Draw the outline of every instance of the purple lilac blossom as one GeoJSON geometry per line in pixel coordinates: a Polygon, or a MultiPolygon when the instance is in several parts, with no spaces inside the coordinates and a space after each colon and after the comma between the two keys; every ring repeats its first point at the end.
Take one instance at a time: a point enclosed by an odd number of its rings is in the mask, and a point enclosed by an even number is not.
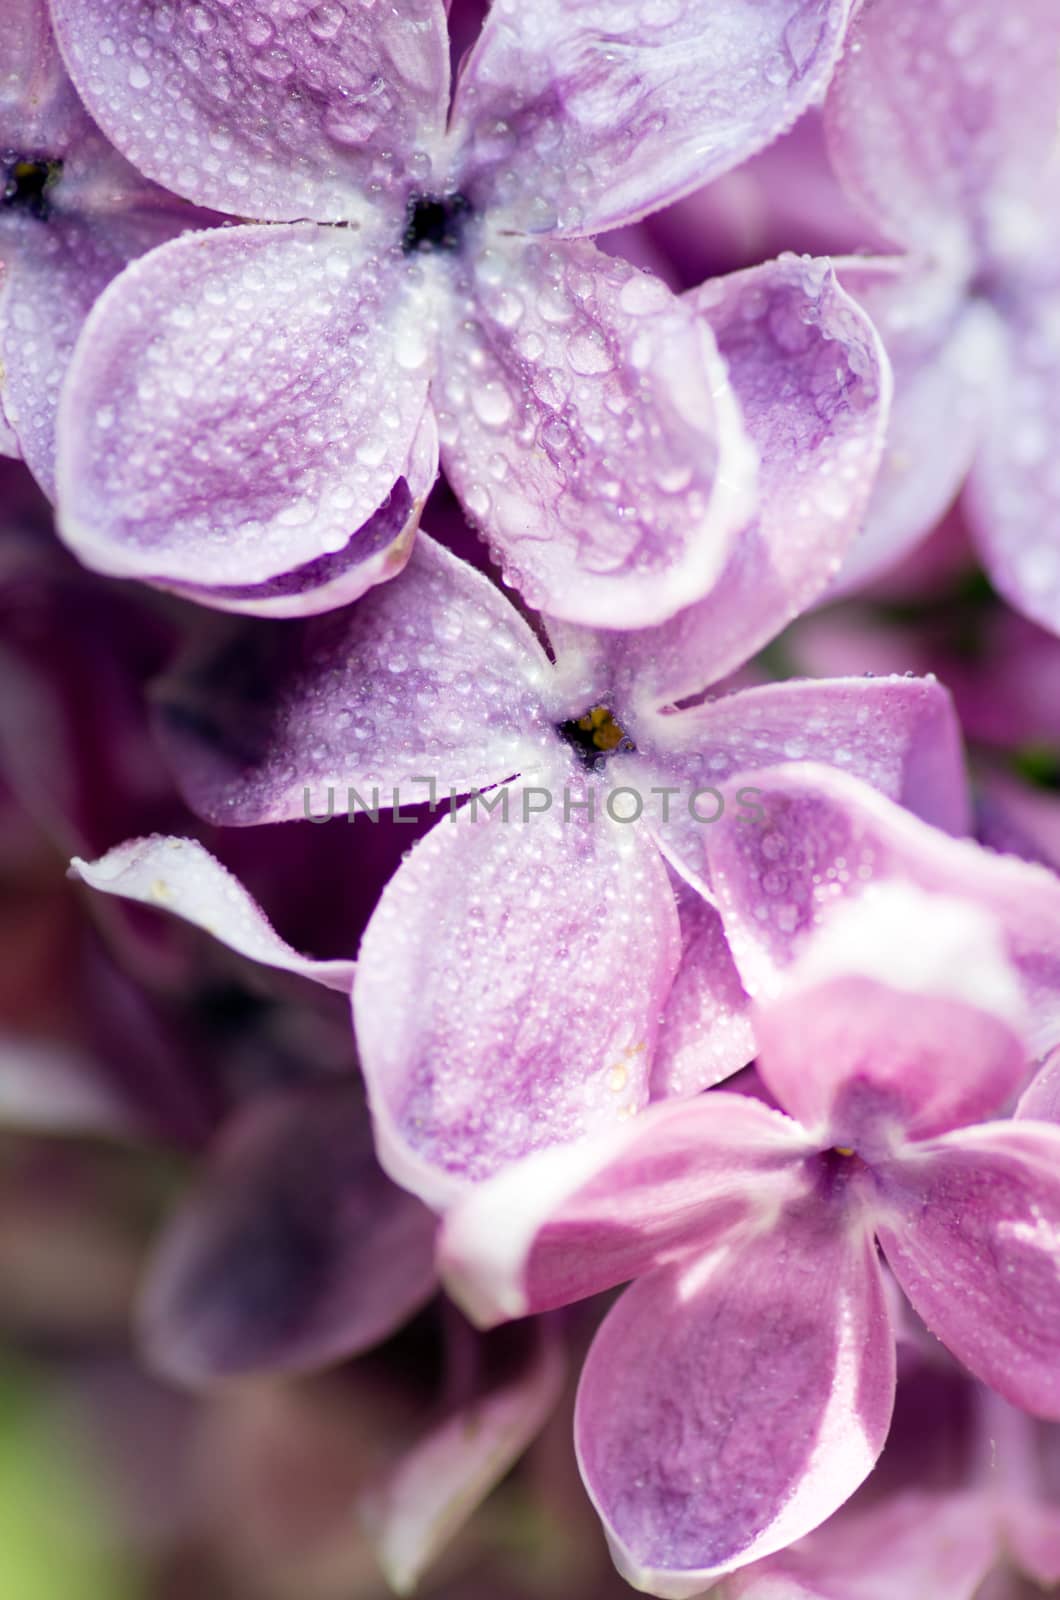
{"type": "Polygon", "coordinates": [[[754,509],[754,458],[707,319],[657,281],[596,250],[586,236],[640,216],[746,157],[781,132],[825,86],[845,33],[850,0],[686,1],[631,10],[610,0],[494,6],[458,78],[450,116],[446,16],[440,0],[406,0],[390,9],[297,3],[278,28],[264,4],[147,5],[143,0],[53,0],[53,17],[76,83],[104,129],[142,170],[186,197],[256,223],[182,241],[149,257],[97,304],[64,390],[59,468],[61,527],[74,549],[99,570],[143,577],[228,608],[297,615],[347,601],[400,567],[437,459],[528,601],[573,620],[628,629],[660,622],[709,589],[754,509]],[[412,494],[405,523],[381,536],[373,519],[401,479],[412,494]]]}

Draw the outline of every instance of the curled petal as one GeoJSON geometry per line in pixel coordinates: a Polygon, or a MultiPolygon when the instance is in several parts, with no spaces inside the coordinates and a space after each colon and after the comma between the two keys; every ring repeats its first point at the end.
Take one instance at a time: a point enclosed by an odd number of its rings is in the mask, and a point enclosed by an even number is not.
{"type": "Polygon", "coordinates": [[[256,585],[347,549],[404,473],[426,403],[431,350],[399,267],[389,265],[379,235],[302,226],[244,227],[186,235],[134,263],[96,302],[72,360],[60,405],[57,473],[61,532],[85,564],[115,575],[195,588],[202,599],[212,590],[256,585]]]}
{"type": "Polygon", "coordinates": [[[436,1220],[418,1201],[386,1180],[373,1156],[368,1119],[359,1086],[334,1085],[253,1102],[227,1129],[205,1175],[168,1223],[150,1266],[140,1309],[141,1336],[154,1367],[190,1385],[261,1370],[299,1372],[359,1353],[398,1329],[434,1292],[433,1244],[436,1220]]]}
{"type": "Polygon", "coordinates": [[[929,271],[921,264],[893,258],[876,260],[852,258],[836,264],[841,283],[873,319],[894,369],[894,392],[886,446],[862,530],[847,555],[832,594],[854,590],[897,564],[933,529],[956,498],[974,460],[988,412],[990,391],[999,376],[999,322],[989,306],[965,299],[964,285],[943,273],[929,271]]]}
{"type": "Polygon", "coordinates": [[[441,1235],[439,1263],[447,1289],[481,1325],[524,1316],[587,1297],[648,1272],[661,1263],[704,1252],[721,1239],[773,1218],[808,1143],[796,1123],[747,1096],[720,1093],[656,1105],[640,1113],[628,1126],[593,1139],[536,1153],[472,1190],[448,1212],[441,1235]]]}
{"type": "Polygon", "coordinates": [[[886,1437],[894,1394],[894,1339],[871,1233],[856,1215],[833,1215],[787,1215],[754,1239],[702,1261],[672,1266],[639,1281],[609,1313],[589,1352],[576,1401],[576,1443],[583,1479],[600,1514],[619,1570],[638,1588],[679,1600],[698,1593],[721,1575],[783,1548],[818,1525],[846,1499],[869,1472],[886,1437]]]}
{"type": "Polygon", "coordinates": [[[201,928],[239,954],[252,961],[303,977],[340,992],[349,993],[354,973],[354,963],[336,960],[318,961],[301,955],[280,939],[248,892],[202,845],[191,839],[156,837],[122,843],[94,863],[75,858],[71,865],[72,873],[100,893],[118,895],[170,913],[201,928]]]}
{"type": "Polygon", "coordinates": [[[771,990],[810,930],[831,914],[838,898],[856,898],[874,884],[907,883],[925,892],[974,902],[991,914],[1002,933],[1006,955],[1019,974],[1030,1015],[1030,1056],[1043,1054],[1060,1042],[1060,882],[1053,873],[1013,857],[998,856],[968,841],[954,839],[929,826],[852,777],[822,766],[794,764],[757,775],[765,824],[749,828],[726,815],[704,833],[712,883],[741,976],[753,996],[771,990]]]}
{"type": "Polygon", "coordinates": [[[387,1479],[360,1496],[360,1516],[390,1587],[398,1594],[409,1594],[458,1528],[512,1466],[548,1418],[559,1398],[565,1369],[562,1350],[554,1331],[544,1322],[518,1329],[523,1347],[500,1381],[483,1388],[439,1423],[405,1453],[387,1479]]]}
{"type": "Polygon", "coordinates": [[[351,787],[363,808],[401,803],[410,806],[497,783],[523,768],[536,768],[559,744],[542,708],[550,664],[530,629],[494,584],[423,534],[398,580],[376,587],[355,606],[308,622],[240,625],[205,658],[161,689],[161,729],[174,772],[194,810],[227,827],[346,812],[351,787]]]}
{"type": "Polygon", "coordinates": [[[893,882],[851,901],[842,901],[788,971],[779,996],[760,1007],[755,1022],[760,1074],[780,1104],[804,1125],[821,1130],[835,1145],[855,1147],[868,1160],[867,1141],[885,1147],[891,1138],[924,1138],[997,1112],[1026,1079],[1024,998],[993,917],[972,901],[928,894],[908,884],[893,882]]]}
{"type": "Polygon", "coordinates": [[[542,791],[512,787],[485,797],[496,807],[484,818],[473,804],[441,822],[413,850],[383,895],[362,942],[354,991],[355,1030],[375,1121],[379,1156],[391,1176],[432,1204],[443,1205],[467,1187],[528,1152],[614,1126],[645,1105],[659,1016],[680,955],[677,917],[665,867],[646,832],[573,813],[564,821],[557,792],[553,809],[525,820],[524,802],[540,808],[542,791]]]}
{"type": "Polygon", "coordinates": [[[760,462],[757,515],[734,543],[721,576],[707,596],[659,627],[615,639],[610,655],[614,669],[646,712],[699,693],[743,664],[827,587],[861,522],[882,450],[890,399],[890,372],[879,338],[868,319],[837,282],[828,264],[789,257],[708,283],[683,301],[714,334],[760,462]]]}
{"type": "Polygon", "coordinates": [[[826,102],[826,123],[833,162],[845,186],[898,243],[919,246],[929,255],[963,259],[982,250],[1018,254],[1035,219],[1025,211],[1041,194],[1060,103],[1060,15],[1051,0],[1024,0],[1002,16],[991,0],[947,0],[927,7],[918,0],[878,0],[860,8],[826,102]]]}
{"type": "Polygon", "coordinates": [[[709,329],[658,280],[583,243],[529,244],[493,233],[474,257],[463,285],[465,308],[443,332],[438,406],[443,464],[466,509],[494,543],[508,579],[530,603],[574,621],[614,628],[648,625],[673,614],[687,597],[705,593],[723,566],[733,536],[752,514],[755,460],[709,329]]]}
{"type": "Polygon", "coordinates": [[[977,544],[993,583],[1017,610],[1054,634],[1060,635],[1060,482],[1056,464],[1055,441],[1060,422],[1060,331],[1057,308],[1060,298],[1060,282],[1048,293],[1024,300],[1018,313],[1007,318],[1004,358],[993,395],[993,409],[972,474],[966,504],[977,544]]]}
{"type": "Polygon", "coordinates": [[[877,1233],[895,1277],[926,1324],[973,1373],[1013,1403],[1041,1416],[1060,1420],[1060,1129],[1030,1121],[967,1128],[910,1149],[878,1171],[881,1194],[877,1233]]]}
{"type": "Polygon", "coordinates": [[[849,16],[849,0],[666,0],[632,9],[615,0],[539,0],[532,10],[513,4],[494,5],[458,85],[453,121],[466,140],[463,158],[470,188],[504,210],[519,230],[574,235],[595,233],[634,220],[734,168],[783,132],[825,88],[838,55],[849,16]]]}
{"type": "Polygon", "coordinates": [[[387,9],[348,4],[348,0],[298,0],[284,8],[282,23],[263,0],[201,0],[192,8],[176,0],[52,0],[52,14],[68,66],[85,103],[113,143],[143,172],[178,195],[235,215],[270,220],[348,221],[368,212],[364,190],[394,177],[418,147],[432,144],[442,132],[448,95],[448,41],[442,0],[406,0],[387,9]]]}

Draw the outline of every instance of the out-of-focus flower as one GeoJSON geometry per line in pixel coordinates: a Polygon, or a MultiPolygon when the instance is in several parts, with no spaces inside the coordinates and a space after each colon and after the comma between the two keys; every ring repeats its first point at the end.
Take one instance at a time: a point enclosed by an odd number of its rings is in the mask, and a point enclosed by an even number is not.
{"type": "Polygon", "coordinates": [[[593,247],[585,236],[636,218],[744,159],[785,129],[828,82],[847,24],[850,0],[772,0],[756,6],[667,0],[629,9],[611,0],[495,5],[460,75],[447,129],[449,58],[442,0],[407,0],[385,12],[332,0],[286,8],[282,28],[260,3],[53,0],[53,17],[76,83],[101,125],[141,170],[188,198],[260,223],[189,238],[153,254],[98,303],[64,392],[59,500],[64,534],[85,561],[107,572],[143,577],[220,607],[282,616],[322,610],[351,599],[401,566],[440,451],[449,479],[530,602],[577,621],[624,628],[656,624],[708,590],[754,507],[754,461],[708,323],[697,305],[593,247]]]}
{"type": "MultiPolygon", "coordinates": [[[[886,1438],[894,1395],[894,1337],[876,1245],[927,1326],[978,1376],[1023,1408],[1060,1419],[1060,1130],[1040,1121],[984,1121],[1008,1106],[1029,1075],[1024,987],[1005,950],[1008,931],[987,905],[893,882],[833,906],[755,1015],[759,1073],[777,1108],[721,1091],[648,1109],[620,1134],[532,1156],[472,1192],[446,1216],[441,1244],[442,1275],[483,1324],[540,1310],[634,1279],[597,1334],[581,1378],[575,1426],[580,1467],[620,1568],[639,1587],[672,1598],[696,1594],[716,1577],[783,1548],[821,1523],[868,1474],[886,1438]]],[[[1009,877],[1036,883],[1036,869],[1009,862],[1009,877]]],[[[1060,939],[1060,886],[1052,883],[1054,941],[1060,939]]],[[[974,853],[975,847],[943,839],[940,848],[974,853]]]]}
{"type": "Polygon", "coordinates": [[[1060,256],[1056,223],[1060,193],[1060,12],[1051,0],[1018,0],[1001,16],[990,0],[944,0],[927,7],[914,0],[875,0],[859,13],[828,97],[826,115],[832,157],[842,182],[885,234],[910,253],[904,261],[844,263],[841,280],[871,310],[896,366],[896,400],[890,444],[863,542],[854,550],[846,581],[858,581],[896,558],[933,525],[971,470],[967,503],[977,542],[993,582],[1015,607],[1044,627],[1060,632],[1060,488],[1051,436],[1060,421],[1060,256]]]}
{"type": "Polygon", "coordinates": [[[45,491],[55,494],[55,419],[60,386],[85,317],[102,289],[134,258],[191,227],[201,228],[213,219],[148,181],[112,148],[83,108],[67,76],[53,38],[45,0],[9,0],[0,41],[0,416],[0,448],[23,457],[45,491]]]}

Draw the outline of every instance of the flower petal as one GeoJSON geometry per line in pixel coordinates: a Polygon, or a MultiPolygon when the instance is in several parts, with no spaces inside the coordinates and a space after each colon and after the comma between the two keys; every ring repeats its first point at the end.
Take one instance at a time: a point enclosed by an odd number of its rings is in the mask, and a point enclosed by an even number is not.
{"type": "Polygon", "coordinates": [[[709,329],[658,280],[584,243],[533,244],[492,233],[473,259],[462,284],[464,306],[443,331],[438,406],[443,465],[464,506],[494,544],[508,579],[530,603],[571,620],[614,628],[644,626],[672,615],[687,597],[707,591],[723,565],[733,536],[753,512],[754,459],[709,329]]]}
{"type": "Polygon", "coordinates": [[[184,236],[133,264],[98,300],[75,352],[60,405],[58,472],[61,532],[85,564],[115,575],[195,586],[203,598],[213,586],[254,585],[345,549],[404,473],[425,404],[431,352],[400,269],[383,261],[380,234],[299,227],[240,227],[184,236]]]}
{"type": "Polygon", "coordinates": [[[693,1095],[726,1079],[748,1064],[756,1053],[749,1012],[750,1003],[733,962],[719,913],[699,892],[679,880],[675,884],[682,936],[682,957],[663,1015],[651,1080],[653,1099],[693,1095]]]}
{"type": "Polygon", "coordinates": [[[452,122],[466,137],[463,161],[474,196],[485,194],[520,231],[589,235],[634,220],[738,165],[790,127],[827,85],[844,37],[850,6],[841,0],[663,0],[633,9],[615,0],[537,0],[532,11],[510,3],[494,6],[458,84],[452,122]]]}
{"type": "Polygon", "coordinates": [[[194,810],[227,827],[323,815],[330,809],[346,810],[351,787],[364,808],[401,802],[411,807],[429,801],[432,781],[443,806],[450,790],[460,794],[497,783],[523,768],[537,768],[560,744],[543,710],[550,669],[547,657],[521,616],[493,583],[425,535],[420,535],[402,575],[368,593],[357,605],[307,623],[239,624],[203,659],[162,690],[162,732],[174,773],[194,810]]]}
{"type": "Polygon", "coordinates": [[[282,24],[264,0],[199,0],[193,8],[171,0],[52,0],[53,19],[70,72],[90,112],[116,146],[148,176],[192,201],[240,216],[271,220],[346,221],[361,218],[369,208],[364,191],[399,177],[417,148],[433,144],[442,133],[448,96],[448,40],[442,0],[406,0],[387,8],[298,0],[284,7],[282,24]]]}
{"type": "Polygon", "coordinates": [[[851,258],[836,264],[840,281],[871,317],[882,338],[894,372],[894,394],[884,455],[862,530],[847,555],[832,594],[855,590],[898,563],[933,529],[956,498],[975,457],[988,412],[990,390],[997,381],[1000,354],[998,320],[989,306],[965,299],[963,285],[918,263],[894,258],[876,260],[851,258]]]}
{"type": "Polygon", "coordinates": [[[1025,1005],[1018,978],[1004,951],[1001,929],[990,914],[971,900],[928,894],[906,883],[892,882],[838,905],[787,971],[780,993],[759,1008],[755,1020],[759,1073],[782,1107],[805,1126],[871,1160],[869,1145],[885,1149],[892,1138],[922,1138],[982,1119],[1003,1107],[1026,1080],[1025,1005]]]}
{"type": "Polygon", "coordinates": [[[1046,1124],[1021,1122],[970,1127],[908,1150],[877,1171],[880,1197],[877,1232],[895,1277],[928,1327],[974,1374],[1013,1403],[1038,1415],[1060,1419],[1060,1130],[1046,1124]]]}
{"type": "Polygon", "coordinates": [[[1060,1124],[1060,1050],[1052,1053],[1042,1066],[1020,1099],[1016,1113],[1017,1118],[1060,1124]]]}
{"type": "Polygon", "coordinates": [[[809,1148],[799,1125],[749,1097],[721,1092],[652,1106],[621,1127],[592,1139],[537,1152],[473,1189],[447,1213],[440,1238],[439,1264],[447,1290],[481,1326],[525,1316],[584,1298],[632,1279],[666,1262],[704,1252],[720,1240],[774,1217],[783,1195],[794,1186],[796,1164],[809,1148]]]}
{"type": "Polygon", "coordinates": [[[196,840],[156,837],[122,843],[94,863],[74,858],[70,871],[92,888],[104,894],[115,894],[171,913],[203,929],[245,958],[282,971],[290,972],[340,992],[349,993],[355,964],[340,960],[318,961],[298,954],[276,934],[253,899],[233,875],[196,840]]]}
{"type": "Polygon", "coordinates": [[[17,437],[21,455],[46,493],[55,494],[55,422],[60,387],[86,316],[107,284],[134,258],[181,233],[196,220],[195,212],[146,208],[137,213],[118,213],[95,219],[55,213],[46,226],[33,216],[6,216],[0,219],[0,254],[4,267],[0,295],[0,379],[5,417],[17,437]]]}
{"type": "Polygon", "coordinates": [[[1040,197],[1060,104],[1060,15],[1051,0],[1024,0],[1002,16],[991,0],[949,0],[926,7],[917,0],[880,0],[859,10],[825,105],[832,160],[844,185],[899,243],[918,246],[936,259],[963,261],[970,252],[1017,246],[1014,235],[1033,221],[1021,209],[1040,197]]]}
{"type": "Polygon", "coordinates": [[[627,695],[645,712],[700,693],[742,664],[824,591],[861,522],[883,446],[890,396],[889,369],[875,330],[824,263],[786,258],[706,284],[683,300],[712,329],[761,462],[757,516],[735,542],[724,571],[708,595],[659,627],[616,638],[608,654],[627,695]]]}
{"type": "Polygon", "coordinates": [[[658,1020],[680,955],[677,916],[665,868],[646,832],[571,812],[567,821],[555,810],[523,820],[526,801],[539,806],[542,792],[513,786],[487,799],[508,798],[509,810],[476,817],[474,805],[442,821],[416,846],[383,895],[362,942],[354,991],[354,1014],[361,1061],[369,1089],[380,1159],[395,1179],[433,1204],[445,1204],[468,1185],[532,1150],[613,1126],[645,1104],[658,1020]]]}
{"type": "Polygon", "coordinates": [[[261,1371],[300,1372],[362,1352],[395,1330],[434,1293],[434,1218],[420,1203],[385,1179],[376,1162],[359,1084],[276,1095],[249,1105],[228,1128],[205,1176],[169,1221],[151,1264],[141,1304],[141,1336],[151,1363],[165,1374],[190,1384],[261,1371]]]}
{"type": "Polygon", "coordinates": [[[470,1514],[503,1477],[545,1423],[560,1397],[565,1365],[561,1346],[549,1325],[539,1322],[515,1331],[525,1348],[515,1353],[516,1365],[491,1387],[485,1387],[407,1450],[388,1478],[360,1496],[359,1511],[382,1570],[395,1594],[410,1594],[433,1561],[470,1514]]]}
{"type": "MultiPolygon", "coordinates": [[[[964,832],[968,822],[968,792],[959,727],[949,695],[934,679],[891,678],[792,680],[739,691],[637,727],[639,760],[657,780],[680,784],[681,792],[667,822],[664,809],[652,824],[669,857],[693,883],[703,881],[708,837],[726,814],[744,827],[763,820],[757,771],[775,762],[816,759],[853,774],[931,823],[953,832],[964,832]],[[727,810],[717,807],[723,784],[727,810]]],[[[775,864],[766,893],[781,894],[782,863],[775,864]]]]}
{"type": "Polygon", "coordinates": [[[848,775],[821,766],[796,764],[756,775],[766,825],[751,828],[725,816],[705,832],[704,845],[729,941],[744,983],[755,997],[775,987],[779,972],[791,962],[806,935],[828,915],[838,898],[856,898],[874,884],[909,883],[928,893],[972,901],[989,912],[1002,929],[1007,956],[1020,975],[1031,1017],[1031,1056],[1040,1056],[1060,1042],[1060,880],[1051,872],[1012,857],[997,856],[971,842],[948,837],[848,775]]]}
{"type": "Polygon", "coordinates": [[[1060,633],[1060,477],[1054,446],[1060,417],[1060,281],[1048,293],[1026,298],[1006,322],[1007,337],[1002,369],[993,390],[993,410],[972,475],[965,503],[979,549],[993,583],[1016,609],[1054,634],[1060,633]]]}
{"type": "Polygon", "coordinates": [[[602,1324],[585,1365],[577,1399],[576,1442],[583,1478],[605,1526],[616,1564],[629,1582],[660,1596],[683,1597],[698,1593],[718,1576],[781,1549],[819,1524],[847,1498],[871,1469],[886,1436],[894,1394],[894,1338],[871,1234],[857,1214],[845,1216],[825,1213],[790,1214],[754,1239],[698,1263],[677,1265],[641,1280],[624,1295],[602,1324]]]}

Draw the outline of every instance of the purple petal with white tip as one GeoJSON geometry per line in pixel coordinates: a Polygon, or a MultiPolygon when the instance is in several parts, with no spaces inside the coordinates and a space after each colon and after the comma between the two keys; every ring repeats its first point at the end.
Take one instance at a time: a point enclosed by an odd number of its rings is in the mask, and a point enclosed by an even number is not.
{"type": "Polygon", "coordinates": [[[228,1126],[204,1176],[169,1221],[150,1265],[140,1307],[140,1332],[149,1360],[158,1370],[191,1385],[261,1371],[301,1372],[362,1352],[400,1327],[435,1291],[433,1257],[435,1219],[419,1202],[389,1182],[376,1164],[359,1084],[289,1093],[251,1104],[228,1126]]]}
{"type": "Polygon", "coordinates": [[[442,332],[439,383],[435,392],[445,469],[468,513],[490,539],[510,581],[531,604],[576,622],[623,629],[657,623],[709,589],[725,562],[733,537],[753,514],[755,459],[709,328],[660,281],[582,242],[545,245],[511,239],[489,232],[460,282],[462,310],[442,332]]]}
{"type": "Polygon", "coordinates": [[[430,801],[432,779],[439,803],[446,805],[450,788],[459,794],[500,782],[523,768],[536,768],[562,748],[542,708],[550,662],[528,626],[494,584],[423,534],[398,580],[376,587],[355,606],[306,623],[240,624],[204,661],[188,668],[160,691],[162,737],[176,777],[194,810],[228,827],[323,815],[330,809],[346,812],[352,787],[364,808],[393,806],[395,794],[408,807],[430,801]]]}
{"type": "Polygon", "coordinates": [[[754,1239],[702,1261],[672,1266],[639,1281],[608,1315],[593,1344],[582,1375],[576,1410],[576,1442],[583,1479],[602,1518],[618,1568],[636,1587],[677,1600],[699,1593],[717,1577],[785,1547],[815,1527],[842,1504],[869,1472],[886,1438],[894,1392],[894,1339],[872,1236],[860,1217],[828,1208],[822,1213],[790,1213],[754,1239]]]}
{"type": "Polygon", "coordinates": [[[933,1142],[911,1147],[876,1172],[880,1198],[877,1232],[891,1269],[925,1324],[977,1376],[1012,1402],[1035,1414],[1060,1420],[1060,1128],[1030,1121],[961,1129],[933,1142]]]}
{"type": "Polygon", "coordinates": [[[453,122],[466,141],[462,159],[473,193],[484,192],[519,231],[587,235],[634,220],[740,164],[787,129],[825,87],[839,53],[851,6],[844,0],[658,0],[632,9],[615,0],[537,0],[533,10],[511,3],[495,3],[458,84],[453,122]]]}
{"type": "Polygon", "coordinates": [[[71,868],[74,875],[98,892],[120,896],[170,913],[201,928],[248,960],[303,977],[339,992],[349,993],[354,973],[354,963],[336,960],[318,961],[298,954],[275,933],[258,906],[236,878],[196,840],[156,837],[123,843],[93,863],[74,858],[71,868]]]}
{"type": "Polygon", "coordinates": [[[507,810],[475,817],[473,806],[444,819],[412,850],[383,895],[362,942],[354,993],[355,1025],[381,1160],[394,1179],[437,1206],[528,1152],[614,1126],[645,1105],[659,1017],[679,959],[678,919],[665,867],[646,832],[575,814],[565,822],[558,807],[523,821],[523,799],[540,803],[533,791],[511,786],[507,810]]]}
{"type": "Polygon", "coordinates": [[[538,1312],[587,1297],[648,1272],[663,1263],[707,1252],[714,1244],[771,1220],[785,1195],[795,1191],[797,1162],[813,1149],[796,1123],[747,1096],[719,1093],[655,1105],[634,1118],[628,1126],[591,1140],[538,1152],[474,1189],[447,1213],[440,1240],[439,1264],[447,1289],[481,1326],[538,1312]]]}
{"type": "Polygon", "coordinates": [[[929,894],[897,881],[838,905],[787,972],[780,994],[760,1007],[754,1019],[761,1077],[785,1111],[838,1146],[854,1148],[871,1160],[869,1145],[886,1150],[889,1140],[928,1137],[996,1113],[1022,1085],[1026,1077],[1025,1004],[1017,976],[1004,951],[1000,927],[976,902],[929,894]]]}
{"type": "Polygon", "coordinates": [[[1053,873],[1013,857],[998,856],[969,841],[957,840],[929,826],[855,778],[821,766],[794,764],[756,775],[767,823],[754,829],[725,817],[703,833],[712,881],[739,971],[752,996],[771,990],[809,932],[824,920],[839,899],[858,897],[875,884],[907,883],[925,892],[974,902],[990,913],[1000,928],[1007,957],[1019,974],[1030,1016],[1029,1053],[1032,1058],[1054,1048],[1060,1039],[1060,881],[1053,873]]]}
{"type": "Polygon", "coordinates": [[[272,220],[350,221],[369,210],[365,190],[398,175],[417,147],[434,145],[442,131],[448,94],[449,44],[441,0],[405,0],[386,8],[350,4],[348,0],[294,0],[279,12],[261,0],[201,0],[192,6],[173,0],[52,0],[52,15],[67,64],[85,103],[113,143],[150,178],[188,199],[238,216],[272,220]]]}
{"type": "Polygon", "coordinates": [[[404,473],[426,405],[431,349],[399,268],[389,264],[381,235],[302,226],[248,227],[193,233],[160,248],[127,269],[98,300],[75,351],[60,404],[57,475],[61,532],[81,559],[101,571],[198,589],[254,586],[348,547],[404,473]]]}

